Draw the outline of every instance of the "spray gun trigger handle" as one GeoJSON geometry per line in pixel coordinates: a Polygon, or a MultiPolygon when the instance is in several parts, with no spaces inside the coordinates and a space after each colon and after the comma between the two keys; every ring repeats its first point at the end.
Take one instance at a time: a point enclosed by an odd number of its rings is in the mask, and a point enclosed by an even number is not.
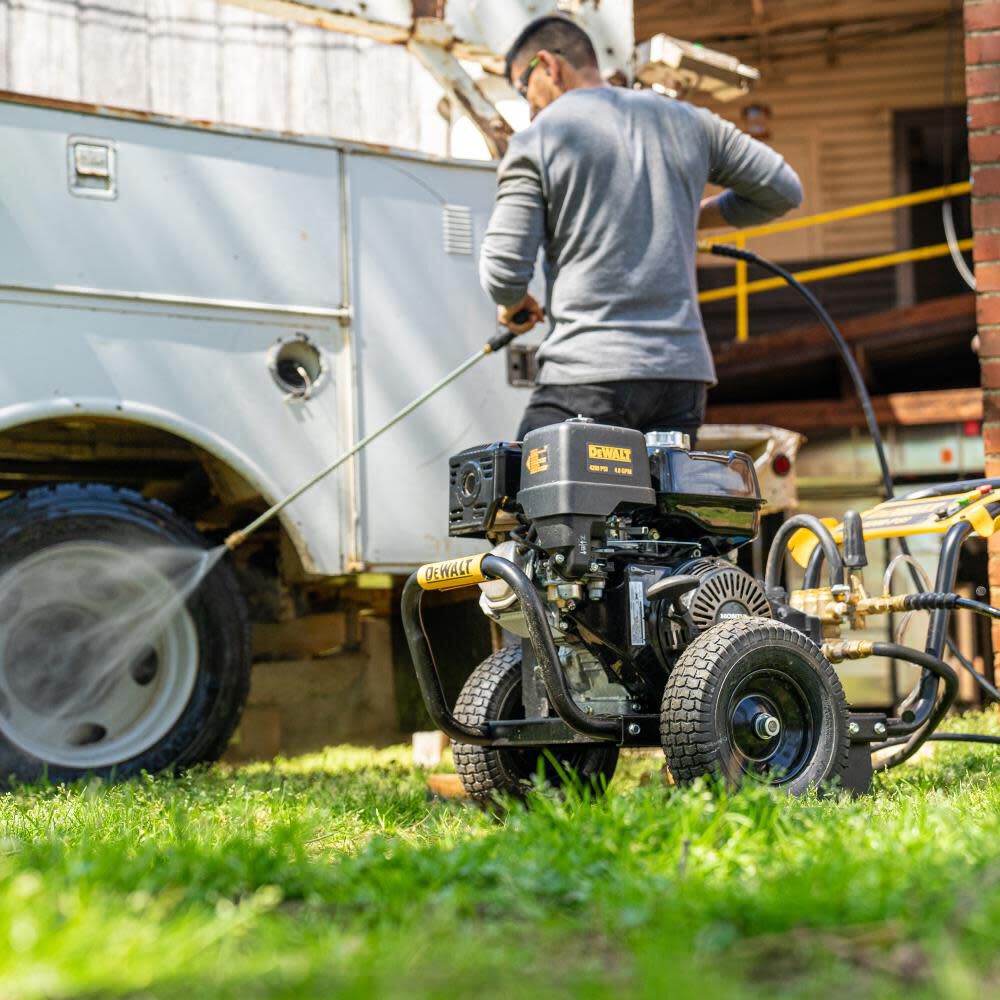
{"type": "Polygon", "coordinates": [[[484,353],[494,353],[504,348],[513,340],[516,335],[513,331],[503,328],[497,332],[495,336],[488,341],[484,348],[484,353]]]}
{"type": "MultiPolygon", "coordinates": [[[[499,329],[497,334],[486,344],[485,353],[493,353],[505,347],[516,336],[516,332],[504,326],[499,329]]],[[[510,318],[510,322],[514,325],[519,326],[528,322],[532,316],[527,308],[516,311],[510,318]]]]}

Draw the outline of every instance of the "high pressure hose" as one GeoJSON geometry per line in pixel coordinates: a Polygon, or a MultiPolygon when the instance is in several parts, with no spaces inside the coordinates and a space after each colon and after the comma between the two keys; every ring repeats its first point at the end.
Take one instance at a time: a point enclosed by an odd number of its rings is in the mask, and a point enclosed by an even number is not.
{"type": "MultiPolygon", "coordinates": [[[[953,704],[958,694],[958,678],[954,670],[940,658],[929,653],[893,643],[875,642],[872,647],[873,655],[903,660],[914,664],[937,677],[943,686],[943,693],[936,703],[930,706],[926,719],[913,733],[906,736],[903,748],[887,758],[875,764],[874,770],[883,771],[899,765],[916,753],[953,704]]],[[[914,711],[918,714],[928,707],[916,704],[914,711]]],[[[884,744],[874,744],[873,750],[884,749],[884,744]]]]}
{"type": "MultiPolygon", "coordinates": [[[[996,745],[1000,745],[1000,736],[984,734],[949,733],[934,733],[927,736],[925,742],[939,741],[956,742],[964,742],[996,745]]],[[[884,741],[879,746],[883,749],[901,745],[909,742],[910,737],[902,737],[884,741]]]]}
{"type": "Polygon", "coordinates": [[[965,609],[992,618],[1000,619],[1000,608],[948,592],[923,592],[908,595],[903,599],[905,610],[945,610],[965,609]]]}
{"type": "Polygon", "coordinates": [[[772,541],[765,571],[765,593],[770,600],[783,592],[780,587],[780,576],[783,550],[791,535],[801,529],[809,530],[819,541],[818,551],[824,553],[829,569],[830,588],[837,588],[844,585],[844,577],[843,564],[837,544],[829,528],[813,515],[799,514],[785,521],[779,529],[772,541]]]}
{"type": "Polygon", "coordinates": [[[887,500],[894,496],[894,485],[886,457],[882,438],[869,394],[862,375],[852,355],[849,347],[827,311],[810,290],[785,269],[745,249],[723,244],[711,244],[706,247],[713,254],[754,264],[780,277],[804,297],[829,332],[847,368],[861,405],[877,456],[887,500]]]}
{"type": "MultiPolygon", "coordinates": [[[[955,46],[955,24],[962,17],[960,0],[952,0],[948,14],[948,25],[944,56],[944,82],[942,106],[943,132],[942,146],[943,160],[942,183],[947,186],[952,183],[951,106],[951,83],[953,54],[955,46]]],[[[952,200],[947,198],[941,202],[942,224],[951,259],[964,282],[970,290],[975,291],[977,287],[975,276],[962,255],[955,227],[952,200]]]]}

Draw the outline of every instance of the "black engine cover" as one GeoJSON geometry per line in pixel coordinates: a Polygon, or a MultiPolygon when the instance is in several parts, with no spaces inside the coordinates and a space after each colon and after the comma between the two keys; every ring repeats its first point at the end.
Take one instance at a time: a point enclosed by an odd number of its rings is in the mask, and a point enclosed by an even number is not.
{"type": "Polygon", "coordinates": [[[536,528],[539,544],[549,552],[562,554],[565,559],[559,570],[567,577],[577,577],[587,571],[591,558],[591,538],[604,538],[606,518],[617,510],[654,505],[656,497],[652,487],[644,435],[636,430],[599,424],[580,417],[529,432],[522,445],[521,488],[517,496],[518,505],[536,528]]]}

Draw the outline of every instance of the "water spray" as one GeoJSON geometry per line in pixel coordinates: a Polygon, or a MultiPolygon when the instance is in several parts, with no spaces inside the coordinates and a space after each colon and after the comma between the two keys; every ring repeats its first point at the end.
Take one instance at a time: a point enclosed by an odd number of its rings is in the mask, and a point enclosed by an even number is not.
{"type": "MultiPolygon", "coordinates": [[[[371,443],[406,417],[433,396],[463,374],[485,356],[495,353],[503,348],[517,335],[512,329],[502,329],[482,347],[452,371],[398,412],[387,422],[357,442],[348,450],[310,479],[264,512],[244,528],[234,531],[225,539],[224,547],[232,552],[253,533],[276,516],[287,506],[371,443]]],[[[519,326],[530,318],[529,310],[523,309],[514,314],[510,321],[519,326]]]]}
{"type": "MultiPolygon", "coordinates": [[[[210,551],[196,545],[122,548],[88,541],[62,543],[21,560],[0,577],[0,592],[7,608],[0,665],[0,735],[31,756],[70,769],[108,768],[140,754],[167,732],[176,719],[176,706],[186,704],[198,671],[198,657],[192,646],[195,624],[181,613],[192,596],[223,557],[305,492],[464,373],[484,356],[498,352],[516,335],[511,329],[502,329],[477,352],[293,492],[210,551]]],[[[529,320],[525,309],[511,321],[517,326],[529,320]]]]}

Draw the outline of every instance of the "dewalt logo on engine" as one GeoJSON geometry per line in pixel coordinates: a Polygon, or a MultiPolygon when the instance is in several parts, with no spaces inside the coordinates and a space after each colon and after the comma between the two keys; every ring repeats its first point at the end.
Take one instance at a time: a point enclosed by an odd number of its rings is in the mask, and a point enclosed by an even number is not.
{"type": "Polygon", "coordinates": [[[530,475],[533,475],[548,470],[549,466],[549,461],[548,446],[531,449],[526,458],[525,465],[530,475]]]}
{"type": "Polygon", "coordinates": [[[631,463],[631,457],[632,449],[593,444],[588,444],[588,457],[591,459],[615,462],[620,462],[631,463]]]}
{"type": "Polygon", "coordinates": [[[632,449],[628,448],[588,443],[588,470],[592,472],[602,472],[625,476],[631,476],[633,472],[631,467],[632,463],[632,449]]]}

